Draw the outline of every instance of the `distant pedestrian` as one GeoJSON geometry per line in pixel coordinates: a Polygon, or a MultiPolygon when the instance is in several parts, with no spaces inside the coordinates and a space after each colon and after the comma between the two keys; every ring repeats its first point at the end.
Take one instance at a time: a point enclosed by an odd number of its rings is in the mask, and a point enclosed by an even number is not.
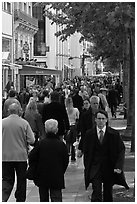
{"type": "Polygon", "coordinates": [[[60,95],[57,91],[53,91],[50,95],[50,101],[52,101],[48,104],[44,104],[43,112],[42,116],[43,122],[44,124],[46,120],[50,119],[54,119],[58,121],[58,134],[61,139],[63,138],[65,134],[69,129],[70,128],[69,125],[69,121],[65,106],[59,102],[60,96],[60,95]]]}
{"type": "Polygon", "coordinates": [[[28,104],[30,96],[29,94],[26,90],[26,88],[23,88],[22,92],[20,93],[19,98],[23,111],[24,112],[27,104],[28,104]]]}
{"type": "Polygon", "coordinates": [[[82,155],[83,149],[84,140],[87,129],[88,130],[95,126],[95,115],[99,108],[99,102],[100,100],[98,96],[92,96],[90,99],[90,106],[88,110],[84,112],[83,113],[80,118],[80,125],[81,137],[80,142],[78,148],[79,151],[78,152],[79,155],[82,155]]]}
{"type": "Polygon", "coordinates": [[[45,104],[50,103],[49,95],[49,91],[48,90],[44,90],[43,92],[44,98],[44,102],[45,104]]]}
{"type": "Polygon", "coordinates": [[[106,97],[103,93],[103,91],[106,89],[104,88],[100,88],[98,95],[98,96],[100,99],[100,107],[99,108],[104,110],[107,111],[108,109],[108,103],[106,97]]]}
{"type": "Polygon", "coordinates": [[[116,90],[114,85],[112,85],[112,86],[109,90],[108,95],[107,99],[108,97],[108,103],[111,110],[112,117],[115,117],[116,119],[116,111],[118,104],[118,99],[119,95],[118,97],[118,91],[116,90]]]}
{"type": "Polygon", "coordinates": [[[83,106],[83,100],[82,96],[79,95],[79,89],[74,89],[74,94],[72,98],[73,102],[73,105],[76,109],[77,107],[80,113],[81,113],[83,106]]]}
{"type": "Polygon", "coordinates": [[[85,140],[84,145],[84,154],[85,180],[85,184],[86,190],[90,183],[92,183],[92,187],[93,191],[91,198],[91,202],[111,202],[113,201],[112,192],[112,188],[114,184],[124,185],[123,186],[128,189],[129,188],[125,180],[123,171],[124,163],[125,151],[125,147],[121,137],[120,138],[119,132],[111,128],[107,125],[108,120],[108,116],[107,112],[103,110],[100,110],[96,112],[95,118],[96,126],[86,132],[85,140]],[[103,199],[102,196],[102,182],[103,184],[103,199]]]}
{"type": "Polygon", "coordinates": [[[69,132],[64,139],[66,140],[66,144],[68,149],[68,151],[71,156],[71,161],[74,162],[76,161],[75,148],[73,144],[77,141],[76,140],[78,137],[77,126],[79,118],[79,111],[78,109],[73,107],[73,101],[71,97],[67,97],[65,102],[66,104],[66,108],[69,120],[70,127],[70,131],[69,132]]]}
{"type": "Polygon", "coordinates": [[[24,116],[24,120],[25,118],[29,123],[34,133],[35,137],[35,143],[34,145],[36,145],[36,144],[38,141],[38,140],[43,138],[45,134],[44,127],[42,120],[42,117],[38,111],[37,106],[37,105],[36,101],[33,100],[29,102],[26,108],[24,116]]]}
{"type": "Polygon", "coordinates": [[[57,135],[58,129],[58,124],[57,120],[51,119],[50,119],[45,122],[45,127],[46,137],[38,143],[36,147],[30,152],[29,157],[29,162],[30,166],[36,165],[36,169],[34,177],[34,182],[39,188],[40,203],[41,202],[49,202],[49,198],[50,196],[51,202],[62,202],[62,189],[66,187],[65,186],[64,175],[67,168],[69,162],[69,158],[67,148],[64,142],[60,140],[59,139],[57,135]]]}
{"type": "Polygon", "coordinates": [[[78,122],[77,126],[78,136],[78,140],[81,134],[81,118],[84,113],[89,110],[90,107],[91,109],[90,103],[90,99],[89,98],[85,98],[83,101],[83,107],[81,112],[80,113],[78,122]]]}
{"type": "Polygon", "coordinates": [[[86,86],[82,85],[81,84],[79,94],[82,98],[83,100],[88,97],[89,97],[88,93],[85,89],[85,87],[86,86]]]}
{"type": "Polygon", "coordinates": [[[16,95],[16,91],[14,90],[10,90],[8,94],[8,97],[5,101],[3,107],[3,115],[2,113],[4,119],[6,117],[9,115],[8,109],[9,111],[9,106],[13,103],[18,103],[16,104],[20,105],[20,103],[17,99],[16,95]]]}
{"type": "Polygon", "coordinates": [[[90,99],[89,98],[85,98],[83,102],[83,106],[82,113],[87,111],[88,109],[89,111],[90,105],[90,99]]]}
{"type": "Polygon", "coordinates": [[[28,152],[28,148],[27,144],[33,144],[35,140],[34,135],[28,122],[19,116],[21,107],[16,103],[14,103],[9,106],[9,113],[10,115],[2,120],[2,200],[3,202],[7,202],[9,198],[14,185],[15,179],[15,173],[16,171],[17,179],[17,184],[15,193],[15,197],[17,202],[25,202],[26,198],[26,177],[25,177],[27,166],[28,152]]]}

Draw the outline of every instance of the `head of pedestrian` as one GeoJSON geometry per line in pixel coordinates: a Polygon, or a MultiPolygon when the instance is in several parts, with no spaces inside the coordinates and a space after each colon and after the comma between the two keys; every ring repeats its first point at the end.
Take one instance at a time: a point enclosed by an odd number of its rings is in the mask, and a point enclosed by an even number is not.
{"type": "Polygon", "coordinates": [[[72,108],[73,106],[73,102],[72,97],[69,96],[69,97],[65,99],[65,102],[66,108],[72,108]]]}
{"type": "Polygon", "coordinates": [[[16,95],[16,91],[14,90],[9,90],[8,95],[10,97],[15,97],[16,95]]]}
{"type": "Polygon", "coordinates": [[[59,94],[57,91],[53,91],[52,93],[51,91],[50,98],[51,102],[59,102],[60,95],[59,94]]]}
{"type": "Polygon", "coordinates": [[[32,95],[34,96],[32,97],[37,97],[38,95],[38,91],[34,89],[32,95]]]}
{"type": "Polygon", "coordinates": [[[22,109],[20,105],[16,103],[11,103],[13,104],[9,105],[8,111],[11,116],[11,114],[15,114],[19,116],[20,116],[22,109]]]}
{"type": "Polygon", "coordinates": [[[98,110],[99,106],[100,98],[98,96],[92,95],[94,96],[91,96],[90,100],[90,104],[93,111],[94,112],[96,112],[98,110]]]}
{"type": "Polygon", "coordinates": [[[95,115],[95,120],[96,124],[99,129],[103,129],[108,123],[108,113],[105,111],[101,109],[97,111],[95,115]]]}
{"type": "Polygon", "coordinates": [[[88,110],[90,106],[90,99],[89,98],[85,98],[83,102],[83,108],[86,110],[88,110]]]}
{"type": "Polygon", "coordinates": [[[77,88],[74,89],[74,94],[78,95],[79,93],[79,89],[77,88]]]}
{"type": "Polygon", "coordinates": [[[80,88],[81,92],[84,92],[84,85],[81,85],[80,88]]]}
{"type": "Polygon", "coordinates": [[[31,101],[30,99],[28,104],[27,104],[25,112],[28,113],[29,113],[33,115],[33,113],[38,113],[37,106],[37,105],[36,101],[32,99],[31,101]]]}
{"type": "Polygon", "coordinates": [[[50,119],[46,121],[45,124],[45,130],[46,134],[50,134],[49,133],[53,134],[57,134],[58,130],[58,121],[54,119],[50,119]]]}

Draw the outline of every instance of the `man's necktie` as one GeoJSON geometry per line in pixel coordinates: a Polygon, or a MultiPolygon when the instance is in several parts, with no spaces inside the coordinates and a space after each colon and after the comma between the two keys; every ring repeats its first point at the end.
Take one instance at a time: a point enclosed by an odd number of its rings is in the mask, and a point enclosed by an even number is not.
{"type": "Polygon", "coordinates": [[[100,137],[99,138],[101,144],[102,142],[104,137],[104,133],[103,130],[100,130],[99,133],[100,133],[100,137]]]}

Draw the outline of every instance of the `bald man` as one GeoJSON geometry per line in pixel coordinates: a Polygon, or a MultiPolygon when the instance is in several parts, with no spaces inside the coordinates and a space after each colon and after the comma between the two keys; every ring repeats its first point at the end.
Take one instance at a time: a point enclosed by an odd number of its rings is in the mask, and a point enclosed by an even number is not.
{"type": "Polygon", "coordinates": [[[25,177],[27,167],[28,151],[27,144],[32,144],[35,142],[34,135],[30,126],[28,122],[19,116],[21,110],[21,106],[16,103],[12,103],[9,107],[8,111],[10,115],[6,118],[2,119],[2,201],[4,202],[8,201],[10,195],[14,185],[15,179],[15,173],[16,171],[17,179],[17,188],[15,194],[16,202],[25,202],[26,198],[26,175],[25,177]]]}

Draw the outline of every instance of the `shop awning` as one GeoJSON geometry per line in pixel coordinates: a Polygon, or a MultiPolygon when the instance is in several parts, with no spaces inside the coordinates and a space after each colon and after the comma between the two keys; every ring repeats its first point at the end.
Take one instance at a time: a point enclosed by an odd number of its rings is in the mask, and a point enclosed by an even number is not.
{"type": "Polygon", "coordinates": [[[15,64],[11,63],[2,63],[2,68],[5,67],[9,67],[9,69],[22,69],[22,65],[15,64]]]}
{"type": "Polygon", "coordinates": [[[23,66],[21,70],[19,70],[20,75],[60,75],[63,73],[61,72],[63,71],[54,69],[42,68],[37,66],[27,65],[23,65],[23,66]]]}

